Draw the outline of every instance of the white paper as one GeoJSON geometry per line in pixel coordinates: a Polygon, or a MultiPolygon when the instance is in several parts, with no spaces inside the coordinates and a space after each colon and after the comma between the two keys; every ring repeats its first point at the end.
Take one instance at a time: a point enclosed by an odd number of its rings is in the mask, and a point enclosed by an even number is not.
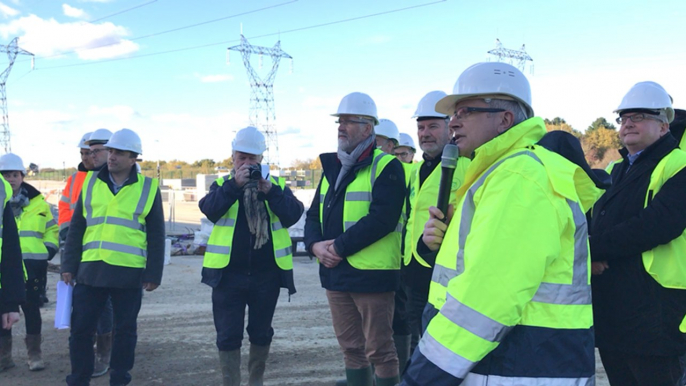
{"type": "Polygon", "coordinates": [[[269,165],[261,164],[261,168],[262,176],[265,180],[268,180],[269,178],[270,170],[269,165]]]}
{"type": "Polygon", "coordinates": [[[57,297],[55,313],[55,329],[65,329],[70,328],[70,321],[73,290],[73,286],[67,284],[60,280],[57,284],[57,297]]]}
{"type": "Polygon", "coordinates": [[[166,265],[170,264],[171,260],[171,239],[165,239],[165,244],[164,261],[164,265],[166,265]]]}

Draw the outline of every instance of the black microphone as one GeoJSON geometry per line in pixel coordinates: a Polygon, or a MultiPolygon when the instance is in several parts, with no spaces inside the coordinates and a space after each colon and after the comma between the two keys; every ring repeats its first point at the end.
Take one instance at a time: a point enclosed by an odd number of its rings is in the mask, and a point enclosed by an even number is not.
{"type": "Polygon", "coordinates": [[[441,220],[445,222],[447,218],[450,197],[453,177],[459,155],[459,148],[453,144],[446,144],[443,150],[441,161],[441,177],[438,195],[437,208],[443,212],[444,216],[445,217],[441,220]]]}

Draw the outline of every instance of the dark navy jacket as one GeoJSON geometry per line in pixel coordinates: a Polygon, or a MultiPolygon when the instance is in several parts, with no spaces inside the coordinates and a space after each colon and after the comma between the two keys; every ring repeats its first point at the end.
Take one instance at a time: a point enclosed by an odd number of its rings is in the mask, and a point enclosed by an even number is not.
{"type": "Polygon", "coordinates": [[[629,169],[626,149],[620,150],[623,160],[612,169],[612,185],[594,206],[590,226],[590,248],[592,261],[607,261],[610,267],[600,275],[592,276],[594,318],[597,348],[635,355],[672,356],[686,354],[686,340],[678,328],[686,312],[686,290],[669,289],[661,286],[645,270],[642,259],[642,253],[679,237],[686,227],[686,168],[680,171],[666,182],[645,209],[644,204],[651,174],[660,160],[677,146],[675,138],[669,132],[641,153],[629,169]]]}
{"type": "Polygon", "coordinates": [[[19,312],[19,304],[24,303],[25,299],[25,288],[24,275],[20,245],[17,227],[12,210],[9,204],[6,205],[3,213],[2,244],[0,264],[0,278],[1,282],[0,295],[0,315],[5,313],[14,312],[19,312]]]}

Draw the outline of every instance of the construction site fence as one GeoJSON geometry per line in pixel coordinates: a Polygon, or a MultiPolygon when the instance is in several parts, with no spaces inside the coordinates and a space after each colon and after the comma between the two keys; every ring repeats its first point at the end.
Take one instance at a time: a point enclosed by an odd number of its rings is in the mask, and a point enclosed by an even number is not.
{"type": "MultiPolygon", "coordinates": [[[[317,187],[321,178],[322,172],[321,168],[313,170],[273,170],[271,173],[275,176],[279,176],[285,179],[287,185],[292,189],[313,189],[317,187]]],[[[142,170],[141,173],[147,177],[165,179],[195,179],[198,174],[204,174],[197,170],[182,170],[171,170],[173,171],[164,170],[160,171],[159,176],[156,170],[142,170]]],[[[42,171],[35,175],[27,175],[25,179],[30,180],[41,180],[64,181],[76,171],[75,167],[74,168],[61,169],[48,171],[42,171]]]]}

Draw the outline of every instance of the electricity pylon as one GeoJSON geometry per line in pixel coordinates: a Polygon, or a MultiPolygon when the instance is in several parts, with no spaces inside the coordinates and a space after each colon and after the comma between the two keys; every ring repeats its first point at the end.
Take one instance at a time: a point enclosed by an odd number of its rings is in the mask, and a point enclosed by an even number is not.
{"type": "MultiPolygon", "coordinates": [[[[509,64],[513,65],[520,69],[520,71],[524,72],[527,60],[533,62],[533,59],[526,53],[524,43],[519,50],[505,48],[498,38],[496,40],[496,48],[488,51],[488,53],[497,57],[497,61],[504,62],[508,59],[509,64]]],[[[531,63],[530,72],[533,73],[533,65],[531,63]]]]}
{"type": "Polygon", "coordinates": [[[275,124],[275,116],[273,86],[276,73],[278,69],[281,58],[288,58],[292,60],[292,57],[282,50],[279,41],[271,48],[267,47],[255,46],[249,44],[246,38],[241,33],[241,44],[228,48],[227,55],[227,63],[228,61],[228,51],[236,51],[241,52],[244,65],[250,79],[251,92],[250,103],[250,114],[249,116],[251,124],[264,133],[267,144],[267,149],[265,153],[265,162],[269,165],[278,165],[279,161],[278,146],[278,137],[275,124]],[[250,60],[252,54],[258,54],[261,68],[262,60],[262,55],[269,55],[272,59],[272,67],[268,74],[263,79],[259,76],[253,67],[250,60]]]}
{"type": "Polygon", "coordinates": [[[9,61],[8,67],[0,74],[0,94],[3,116],[2,127],[2,131],[0,134],[0,144],[4,149],[5,153],[11,152],[10,133],[8,117],[8,112],[6,92],[6,83],[11,70],[16,58],[20,54],[32,56],[32,68],[33,66],[33,54],[18,47],[18,37],[16,37],[6,46],[0,45],[0,52],[8,53],[7,54],[9,61]]]}

